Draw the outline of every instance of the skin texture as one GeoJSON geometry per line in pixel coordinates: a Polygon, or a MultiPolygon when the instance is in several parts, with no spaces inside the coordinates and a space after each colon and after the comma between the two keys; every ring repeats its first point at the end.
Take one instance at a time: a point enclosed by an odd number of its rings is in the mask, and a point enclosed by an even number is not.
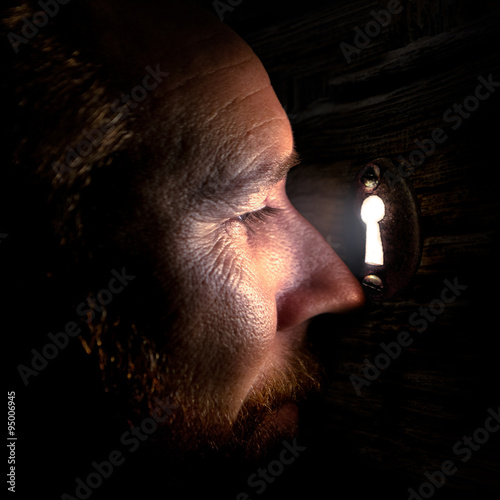
{"type": "Polygon", "coordinates": [[[320,234],[295,210],[286,196],[285,179],[273,184],[261,185],[261,169],[275,170],[293,151],[293,137],[289,121],[272,88],[266,71],[251,49],[222,24],[201,16],[200,21],[209,34],[184,32],[177,40],[178,60],[184,61],[180,68],[172,64],[172,74],[161,88],[158,107],[154,112],[160,129],[171,138],[174,129],[177,143],[187,142],[195,153],[189,162],[180,157],[183,174],[151,187],[156,202],[153,208],[159,219],[168,218],[168,229],[160,241],[161,252],[156,258],[177,291],[175,307],[178,314],[172,330],[182,333],[181,351],[170,363],[184,362],[187,352],[190,366],[185,376],[185,392],[195,399],[203,392],[204,411],[209,412],[213,401],[219,401],[219,420],[233,422],[240,418],[243,404],[252,396],[258,400],[257,406],[272,406],[271,416],[258,411],[260,422],[250,424],[250,430],[266,421],[266,427],[294,427],[293,409],[279,413],[276,401],[294,399],[299,388],[313,385],[314,368],[304,360],[300,371],[296,366],[310,319],[322,313],[344,313],[362,305],[363,295],[358,283],[320,234]],[[259,210],[264,206],[280,209],[275,215],[259,220],[238,220],[238,216],[259,210]],[[276,388],[265,404],[261,395],[271,387],[276,388]]]}
{"type": "Polygon", "coordinates": [[[306,331],[311,318],[323,313],[344,314],[364,304],[362,288],[322,236],[294,209],[286,195],[286,168],[295,164],[291,125],[272,88],[267,73],[254,53],[240,38],[216,18],[186,2],[147,3],[146,7],[120,2],[89,2],[85,11],[93,30],[84,32],[103,66],[111,68],[113,84],[125,91],[140,82],[147,65],[169,74],[141,105],[130,110],[134,120],[128,123],[128,148],[133,149],[130,179],[116,203],[127,206],[126,216],[116,218],[105,243],[127,257],[148,265],[135,282],[129,310],[125,306],[97,316],[85,345],[96,353],[109,386],[134,385],[134,396],[153,409],[155,398],[168,396],[179,406],[166,425],[168,438],[180,448],[243,447],[256,454],[268,444],[297,430],[297,412],[294,403],[318,386],[318,366],[306,350],[306,331]]]}

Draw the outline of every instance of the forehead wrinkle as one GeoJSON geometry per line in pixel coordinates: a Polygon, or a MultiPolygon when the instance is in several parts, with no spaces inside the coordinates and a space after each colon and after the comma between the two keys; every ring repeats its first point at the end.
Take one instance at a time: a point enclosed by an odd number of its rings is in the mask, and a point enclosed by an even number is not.
{"type": "Polygon", "coordinates": [[[245,135],[250,135],[250,133],[261,127],[270,123],[277,120],[281,121],[285,121],[288,122],[288,118],[286,118],[282,116],[274,116],[272,117],[252,126],[250,129],[248,129],[245,135]]]}
{"type": "Polygon", "coordinates": [[[299,156],[294,147],[291,153],[281,159],[267,160],[259,162],[259,158],[265,155],[268,150],[274,147],[270,146],[246,164],[246,168],[239,170],[236,174],[230,175],[225,175],[223,170],[219,168],[219,177],[216,181],[211,177],[205,181],[195,197],[204,201],[208,200],[226,201],[230,198],[234,199],[246,197],[257,193],[263,189],[274,185],[283,180],[291,168],[297,165],[300,161],[299,156]],[[252,168],[256,163],[258,163],[258,167],[252,168]]]}
{"type": "Polygon", "coordinates": [[[249,93],[243,97],[239,96],[232,99],[216,110],[211,116],[206,119],[206,124],[213,120],[222,113],[227,111],[232,105],[239,104],[250,97],[269,88],[270,84],[262,87],[249,93]]]}
{"type": "Polygon", "coordinates": [[[184,86],[194,79],[201,80],[218,72],[233,69],[238,66],[243,65],[253,60],[253,56],[242,60],[236,61],[226,65],[218,67],[212,70],[201,73],[196,73],[184,79],[176,85],[168,87],[168,92],[172,92],[184,86]]]}

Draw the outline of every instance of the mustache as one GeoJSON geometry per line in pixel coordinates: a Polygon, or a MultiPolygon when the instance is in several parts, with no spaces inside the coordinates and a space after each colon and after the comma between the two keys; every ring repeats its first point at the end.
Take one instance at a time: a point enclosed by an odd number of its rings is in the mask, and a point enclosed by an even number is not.
{"type": "Polygon", "coordinates": [[[260,407],[269,411],[277,410],[286,403],[293,402],[297,402],[306,397],[308,393],[315,390],[319,390],[323,377],[323,373],[320,365],[317,359],[308,349],[304,347],[300,349],[295,349],[287,355],[286,362],[278,366],[272,366],[270,373],[266,376],[265,383],[260,386],[258,385],[252,388],[242,408],[243,412],[252,407],[260,407]]]}
{"type": "Polygon", "coordinates": [[[313,393],[319,392],[325,377],[321,365],[306,345],[287,353],[286,361],[279,366],[273,366],[262,383],[253,387],[238,414],[232,429],[235,441],[240,444],[245,444],[247,458],[261,454],[266,444],[275,441],[277,436],[281,435],[285,437],[290,434],[290,428],[282,428],[274,417],[284,405],[291,403],[299,403],[304,401],[313,393]]]}

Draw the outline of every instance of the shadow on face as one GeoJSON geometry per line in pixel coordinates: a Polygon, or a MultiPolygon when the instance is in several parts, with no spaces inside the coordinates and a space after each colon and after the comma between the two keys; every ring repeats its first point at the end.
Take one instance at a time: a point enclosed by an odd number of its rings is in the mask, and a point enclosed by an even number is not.
{"type": "MultiPolygon", "coordinates": [[[[12,73],[11,87],[21,105],[12,142],[13,167],[6,173],[13,186],[16,209],[12,221],[13,248],[25,248],[15,259],[26,259],[26,247],[36,236],[39,250],[28,271],[40,277],[37,291],[48,290],[81,324],[83,345],[99,364],[107,387],[141,411],[155,412],[166,397],[176,405],[176,411],[162,413],[165,440],[181,449],[243,448],[250,454],[260,454],[269,445],[298,430],[297,404],[318,386],[320,369],[307,348],[306,331],[312,318],[325,313],[344,314],[363,304],[361,287],[325,240],[292,206],[285,191],[286,174],[297,162],[290,123],[271,86],[267,74],[252,50],[217,18],[186,2],[137,3],[109,1],[70,5],[19,52],[18,66],[12,73]],[[34,60],[46,61],[35,71],[34,60]]],[[[9,29],[19,27],[20,16],[11,18],[9,29]]]]}

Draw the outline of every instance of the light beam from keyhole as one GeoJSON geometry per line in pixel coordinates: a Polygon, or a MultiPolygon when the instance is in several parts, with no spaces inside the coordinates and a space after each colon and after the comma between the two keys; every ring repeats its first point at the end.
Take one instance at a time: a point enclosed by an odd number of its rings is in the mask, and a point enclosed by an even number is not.
{"type": "Polygon", "coordinates": [[[384,265],[384,254],[379,225],[378,223],[382,220],[385,215],[385,205],[382,199],[376,195],[372,195],[365,199],[361,207],[361,218],[366,225],[366,236],[365,259],[365,263],[373,265],[384,265]]]}

